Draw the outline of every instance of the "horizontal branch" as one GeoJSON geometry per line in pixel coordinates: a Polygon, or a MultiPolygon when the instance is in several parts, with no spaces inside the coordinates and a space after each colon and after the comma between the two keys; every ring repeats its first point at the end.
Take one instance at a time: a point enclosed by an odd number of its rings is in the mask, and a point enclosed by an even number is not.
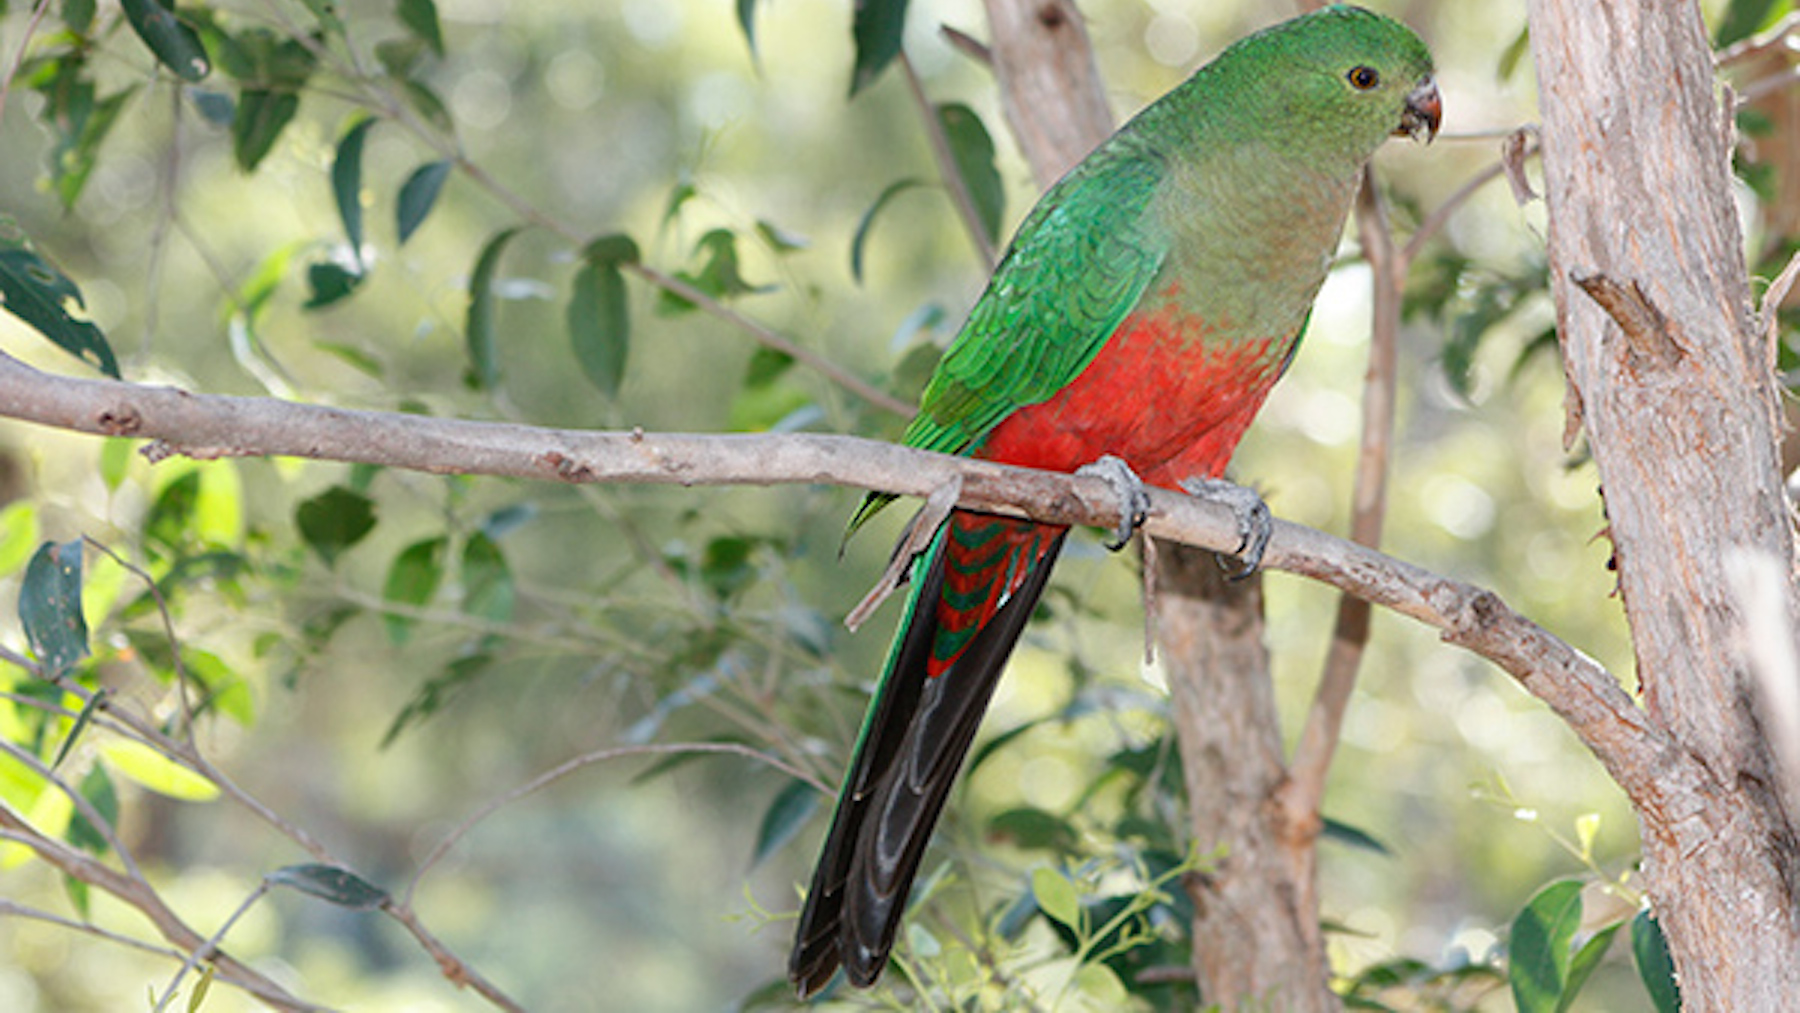
{"type": "MultiPolygon", "coordinates": [[[[176,453],[201,459],[237,456],[285,456],[380,465],[432,473],[479,474],[571,483],[718,485],[830,484],[923,497],[960,477],[962,507],[1064,524],[1112,527],[1117,518],[1116,500],[1105,481],[942,455],[855,437],[809,434],[662,434],[569,430],[343,409],[268,399],[196,394],[172,388],[46,374],[0,353],[0,416],[93,434],[151,440],[145,452],[156,460],[176,453]]],[[[1438,629],[1444,640],[1495,662],[1564,719],[1636,803],[1659,805],[1676,752],[1666,737],[1601,665],[1511,609],[1498,596],[1310,528],[1277,519],[1263,565],[1321,581],[1438,629]]],[[[1152,510],[1144,529],[1152,536],[1228,552],[1239,543],[1236,524],[1227,509],[1166,490],[1151,490],[1152,510]]]]}

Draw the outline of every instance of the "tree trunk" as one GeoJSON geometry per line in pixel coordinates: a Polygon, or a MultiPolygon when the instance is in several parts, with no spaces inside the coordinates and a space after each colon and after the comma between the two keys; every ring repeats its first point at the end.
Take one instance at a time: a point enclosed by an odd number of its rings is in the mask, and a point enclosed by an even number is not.
{"type": "Polygon", "coordinates": [[[1314,833],[1291,836],[1291,822],[1277,801],[1287,776],[1263,635],[1261,577],[1229,581],[1214,552],[1158,541],[1154,577],[1158,589],[1157,642],[1167,676],[1189,798],[1191,832],[1202,847],[1220,849],[1215,865],[1184,884],[1194,902],[1193,961],[1203,1001],[1226,1010],[1266,1009],[1307,1013],[1340,1008],[1328,985],[1328,969],[1316,895],[1314,833]]]}
{"type": "MultiPolygon", "coordinates": [[[[1720,100],[1703,23],[1693,3],[1532,0],[1529,21],[1542,101],[1542,151],[1549,209],[1551,270],[1568,384],[1569,438],[1584,431],[1598,468],[1646,712],[1675,740],[1656,770],[1621,779],[1639,813],[1646,884],[1673,953],[1687,1010],[1789,1009],[1800,989],[1800,838],[1787,810],[1760,718],[1743,603],[1733,593],[1732,571],[1749,555],[1794,573],[1793,527],[1779,461],[1780,414],[1771,338],[1753,312],[1731,187],[1732,108],[1720,100]]],[[[1784,611],[1792,636],[1794,596],[1789,586],[1784,611]]]]}

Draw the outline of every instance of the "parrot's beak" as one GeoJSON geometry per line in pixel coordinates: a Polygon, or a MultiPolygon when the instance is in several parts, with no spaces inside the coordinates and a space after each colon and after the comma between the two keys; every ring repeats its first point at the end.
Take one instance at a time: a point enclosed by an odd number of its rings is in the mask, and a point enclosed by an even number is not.
{"type": "Polygon", "coordinates": [[[1399,127],[1393,132],[1397,136],[1403,135],[1429,143],[1439,130],[1442,108],[1439,91],[1434,79],[1428,77],[1413,91],[1407,96],[1399,127]]]}

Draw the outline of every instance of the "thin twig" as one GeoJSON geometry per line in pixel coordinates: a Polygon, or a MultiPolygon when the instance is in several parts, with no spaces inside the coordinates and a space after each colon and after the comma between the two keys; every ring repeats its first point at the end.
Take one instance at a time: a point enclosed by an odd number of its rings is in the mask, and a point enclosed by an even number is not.
{"type": "MultiPolygon", "coordinates": [[[[95,886],[140,912],[158,931],[162,937],[181,951],[189,951],[200,945],[203,938],[172,911],[146,880],[114,869],[63,843],[44,836],[4,803],[0,803],[0,836],[24,844],[48,864],[76,880],[95,886]]],[[[218,979],[249,992],[280,1010],[317,1011],[326,1009],[294,997],[277,983],[226,954],[216,953],[213,959],[218,979]]]]}
{"type": "Polygon", "coordinates": [[[12,82],[17,79],[19,70],[22,66],[32,38],[51,5],[51,0],[40,0],[32,12],[13,57],[5,72],[4,77],[0,77],[0,121],[3,121],[6,102],[12,82]]]}
{"type": "Polygon", "coordinates": [[[964,225],[964,230],[974,244],[985,269],[991,269],[997,259],[994,239],[987,232],[975,205],[970,189],[958,166],[938,109],[929,99],[909,57],[902,51],[898,61],[910,94],[917,109],[940,176],[964,225]]]}
{"type": "Polygon", "coordinates": [[[228,932],[255,903],[268,893],[270,884],[266,876],[230,916],[226,918],[213,935],[189,952],[165,989],[163,995],[154,1007],[155,1013],[162,1013],[174,998],[182,980],[188,972],[217,952],[220,943],[228,932]]]}
{"type": "MultiPolygon", "coordinates": [[[[1506,172],[1506,161],[1502,159],[1486,167],[1475,174],[1427,215],[1408,240],[1397,259],[1403,273],[1417,259],[1427,242],[1440,232],[1454,214],[1483,187],[1506,172]]],[[[1538,154],[1538,145],[1535,140],[1526,145],[1518,157],[1522,161],[1538,154]]],[[[1518,132],[1513,130],[1505,136],[1511,137],[1518,132]]]]}
{"type": "Polygon", "coordinates": [[[524,783],[488,801],[468,816],[445,836],[421,862],[403,893],[400,903],[409,907],[418,885],[432,868],[475,826],[501,808],[520,800],[566,776],[593,764],[628,757],[652,755],[712,754],[735,755],[754,759],[807,783],[825,794],[832,794],[835,790],[816,776],[772,755],[742,744],[727,742],[691,742],[687,743],[662,743],[622,746],[592,751],[571,758],[524,783]]]}
{"type": "MultiPolygon", "coordinates": [[[[45,373],[0,353],[0,415],[83,432],[166,441],[152,444],[163,455],[180,452],[196,456],[286,456],[379,464],[427,472],[502,475],[552,481],[682,484],[833,484],[923,497],[958,473],[964,477],[964,507],[1062,524],[1110,527],[1117,519],[1116,497],[1101,479],[1016,468],[851,437],[804,434],[653,435],[639,431],[607,433],[473,422],[179,391],[102,379],[78,379],[45,373]]],[[[1434,626],[1453,642],[1496,662],[1559,712],[1632,797],[1664,797],[1668,787],[1645,773],[1683,762],[1657,753],[1667,733],[1648,721],[1609,672],[1509,609],[1493,595],[1300,526],[1278,521],[1263,565],[1317,579],[1434,626]]],[[[1240,540],[1229,510],[1154,488],[1147,533],[1218,551],[1231,551],[1240,540]]],[[[264,818],[299,833],[259,806],[264,818]]],[[[215,773],[208,764],[195,769],[209,778],[215,773]]]]}
{"type": "MultiPolygon", "coordinates": [[[[175,959],[183,958],[182,952],[170,947],[160,946],[114,932],[89,922],[71,919],[5,899],[0,899],[0,916],[13,916],[51,924],[155,955],[175,959]]],[[[0,837],[30,846],[28,839],[14,831],[0,831],[0,837]]]]}
{"type": "MultiPolygon", "coordinates": [[[[1395,247],[1384,202],[1372,170],[1366,173],[1356,210],[1359,236],[1371,272],[1373,289],[1370,351],[1363,396],[1363,432],[1353,484],[1351,541],[1372,548],[1378,545],[1386,508],[1388,464],[1394,422],[1401,281],[1407,268],[1406,258],[1395,247]]],[[[1336,623],[1322,673],[1289,769],[1289,778],[1279,794],[1291,828],[1308,839],[1317,828],[1326,779],[1341,733],[1343,719],[1369,637],[1372,606],[1366,599],[1346,594],[1340,597],[1336,623]]]]}

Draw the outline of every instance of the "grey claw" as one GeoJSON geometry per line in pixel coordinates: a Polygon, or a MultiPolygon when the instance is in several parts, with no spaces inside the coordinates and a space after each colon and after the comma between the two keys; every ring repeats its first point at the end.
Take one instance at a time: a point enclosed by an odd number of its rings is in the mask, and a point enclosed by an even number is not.
{"type": "Polygon", "coordinates": [[[1110,486],[1119,500],[1120,518],[1112,541],[1105,543],[1108,551],[1117,551],[1125,546],[1132,536],[1147,518],[1150,507],[1150,498],[1141,481],[1125,461],[1113,455],[1104,455],[1095,461],[1077,469],[1076,474],[1100,478],[1110,486]]]}
{"type": "Polygon", "coordinates": [[[1272,533],[1272,515],[1266,503],[1254,490],[1222,479],[1200,478],[1186,480],[1181,483],[1183,489],[1197,498],[1222,505],[1231,510],[1237,522],[1241,542],[1233,552],[1244,561],[1243,569],[1231,575],[1233,579],[1245,579],[1258,569],[1272,533]]]}

